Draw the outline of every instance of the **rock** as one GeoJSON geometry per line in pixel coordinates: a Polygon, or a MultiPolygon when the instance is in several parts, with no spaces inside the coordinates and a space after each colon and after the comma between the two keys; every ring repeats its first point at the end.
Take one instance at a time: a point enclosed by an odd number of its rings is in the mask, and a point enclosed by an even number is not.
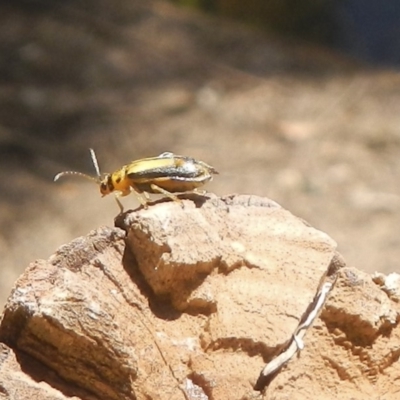
{"type": "Polygon", "coordinates": [[[400,308],[398,303],[376,284],[371,276],[353,268],[346,267],[338,271],[337,282],[320,316],[307,338],[306,347],[297,361],[289,364],[287,369],[282,371],[271,384],[268,390],[274,394],[274,399],[294,398],[299,400],[312,398],[325,399],[377,399],[394,400],[399,398],[400,384],[397,378],[400,374],[399,358],[400,354],[400,331],[399,326],[400,308]]]}
{"type": "MultiPolygon", "coordinates": [[[[345,266],[332,239],[291,214],[273,201],[253,196],[230,196],[224,197],[191,195],[182,204],[166,201],[118,216],[115,228],[101,228],[60,248],[49,260],[33,262],[16,283],[5,307],[0,324],[0,344],[10,356],[0,358],[0,391],[8,399],[14,399],[10,393],[24,386],[44,391],[41,398],[112,399],[213,399],[218,400],[287,398],[298,399],[377,398],[394,399],[400,389],[396,380],[400,370],[396,362],[400,354],[399,305],[398,300],[366,274],[345,266]],[[307,319],[325,282],[335,285],[320,316],[304,338],[304,349],[292,361],[282,363],[272,376],[262,376],[263,367],[277,359],[294,343],[293,336],[307,319]],[[23,376],[20,382],[12,376],[23,376]],[[31,362],[36,368],[26,368],[31,362]]],[[[35,398],[29,394],[20,398],[35,398]]]]}
{"type": "MultiPolygon", "coordinates": [[[[57,380],[51,371],[47,371],[36,361],[27,356],[19,353],[18,359],[13,350],[8,347],[4,344],[0,342],[0,399],[11,399],[50,400],[80,400],[75,396],[70,396],[65,394],[61,391],[49,385],[49,383],[41,379],[36,379],[39,375],[42,379],[45,375],[51,381],[57,384],[64,392],[68,392],[68,385],[57,380]]],[[[78,393],[82,391],[76,390],[78,393]]]]}

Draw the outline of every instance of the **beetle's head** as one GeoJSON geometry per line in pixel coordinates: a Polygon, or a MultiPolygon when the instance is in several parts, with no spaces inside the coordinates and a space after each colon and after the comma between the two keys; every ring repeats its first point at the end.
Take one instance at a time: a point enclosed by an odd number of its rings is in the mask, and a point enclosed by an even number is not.
{"type": "Polygon", "coordinates": [[[103,196],[105,196],[109,194],[114,191],[114,187],[111,174],[104,174],[99,180],[99,185],[100,191],[103,196]]]}

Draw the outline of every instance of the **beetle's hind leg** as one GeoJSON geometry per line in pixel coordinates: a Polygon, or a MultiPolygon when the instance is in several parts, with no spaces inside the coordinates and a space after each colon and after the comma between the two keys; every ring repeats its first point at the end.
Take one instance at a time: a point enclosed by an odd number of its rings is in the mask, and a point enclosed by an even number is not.
{"type": "Polygon", "coordinates": [[[157,193],[162,194],[174,201],[182,204],[182,202],[177,196],[158,186],[154,184],[151,184],[150,186],[154,193],[157,193]]]}
{"type": "Polygon", "coordinates": [[[207,191],[203,189],[196,188],[192,190],[192,192],[203,196],[208,193],[207,192],[207,191]]]}

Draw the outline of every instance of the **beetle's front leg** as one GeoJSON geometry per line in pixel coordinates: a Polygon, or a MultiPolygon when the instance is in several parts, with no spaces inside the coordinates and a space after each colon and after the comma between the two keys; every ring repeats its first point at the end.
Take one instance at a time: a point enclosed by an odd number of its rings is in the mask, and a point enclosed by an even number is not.
{"type": "Polygon", "coordinates": [[[121,197],[125,195],[121,192],[116,192],[115,195],[115,199],[117,203],[120,210],[120,214],[122,214],[124,212],[124,208],[123,205],[119,199],[119,197],[121,197]]]}
{"type": "Polygon", "coordinates": [[[141,205],[145,208],[147,208],[148,207],[147,202],[141,195],[134,187],[131,187],[127,190],[123,191],[115,192],[115,198],[120,209],[120,212],[123,213],[124,209],[123,205],[122,204],[119,199],[120,197],[124,197],[128,195],[133,191],[135,194],[141,205]]]}

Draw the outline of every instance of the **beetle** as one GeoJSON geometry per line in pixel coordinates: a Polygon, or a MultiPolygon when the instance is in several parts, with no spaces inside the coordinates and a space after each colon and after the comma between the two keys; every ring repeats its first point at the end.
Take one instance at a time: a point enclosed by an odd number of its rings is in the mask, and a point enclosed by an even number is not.
{"type": "Polygon", "coordinates": [[[91,176],[77,171],[66,171],[58,173],[53,180],[57,181],[61,176],[72,175],[80,176],[93,181],[99,185],[100,192],[103,197],[111,193],[115,193],[115,197],[122,214],[124,208],[118,198],[129,195],[133,191],[142,205],[146,208],[150,199],[149,193],[163,194],[175,201],[181,202],[174,193],[192,192],[206,183],[212,180],[214,174],[219,174],[214,168],[204,162],[186,156],[176,155],[170,152],[164,152],[158,156],[141,159],[133,161],[112,173],[101,174],[99,168],[96,155],[93,149],[89,149],[96,173],[96,177],[91,176]]]}

